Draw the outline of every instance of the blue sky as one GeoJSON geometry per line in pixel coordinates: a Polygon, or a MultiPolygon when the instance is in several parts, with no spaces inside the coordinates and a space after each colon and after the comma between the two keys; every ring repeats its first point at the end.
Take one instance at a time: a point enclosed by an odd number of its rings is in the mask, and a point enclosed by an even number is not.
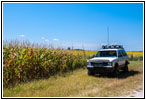
{"type": "Polygon", "coordinates": [[[83,47],[87,50],[99,50],[102,44],[107,44],[107,27],[109,27],[109,31],[110,35],[109,37],[110,41],[110,44],[122,44],[127,51],[138,51],[143,50],[143,3],[3,3],[3,40],[16,40],[14,39],[23,40],[28,40],[31,42],[38,43],[51,44],[55,46],[60,46],[65,48],[72,47],[82,49],[83,47]]]}

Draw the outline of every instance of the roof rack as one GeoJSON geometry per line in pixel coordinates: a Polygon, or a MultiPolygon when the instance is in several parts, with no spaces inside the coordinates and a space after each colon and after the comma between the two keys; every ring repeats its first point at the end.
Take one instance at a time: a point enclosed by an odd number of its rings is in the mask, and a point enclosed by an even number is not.
{"type": "Polygon", "coordinates": [[[124,49],[122,45],[102,45],[102,49],[124,49]]]}

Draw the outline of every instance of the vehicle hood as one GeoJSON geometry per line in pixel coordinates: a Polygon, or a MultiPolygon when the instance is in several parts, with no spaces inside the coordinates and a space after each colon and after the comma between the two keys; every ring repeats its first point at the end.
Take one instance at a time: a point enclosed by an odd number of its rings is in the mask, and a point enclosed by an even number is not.
{"type": "Polygon", "coordinates": [[[111,62],[117,59],[117,57],[95,57],[93,58],[88,60],[88,62],[111,62]]]}

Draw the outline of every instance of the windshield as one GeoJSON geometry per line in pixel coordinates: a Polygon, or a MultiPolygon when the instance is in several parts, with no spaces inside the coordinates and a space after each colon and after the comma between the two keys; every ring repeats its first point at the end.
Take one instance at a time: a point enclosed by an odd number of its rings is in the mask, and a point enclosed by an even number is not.
{"type": "Polygon", "coordinates": [[[117,57],[117,55],[116,51],[99,51],[96,55],[96,57],[117,57]]]}

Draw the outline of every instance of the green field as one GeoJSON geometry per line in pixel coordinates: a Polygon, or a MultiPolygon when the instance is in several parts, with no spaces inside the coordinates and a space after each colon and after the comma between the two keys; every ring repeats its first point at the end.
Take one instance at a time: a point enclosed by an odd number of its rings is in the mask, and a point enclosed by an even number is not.
{"type": "Polygon", "coordinates": [[[78,69],[73,72],[67,72],[66,74],[59,76],[53,76],[47,79],[41,79],[19,84],[12,88],[4,88],[3,95],[5,97],[116,97],[126,95],[130,93],[133,90],[137,89],[138,92],[138,86],[142,86],[143,82],[143,62],[141,61],[131,61],[129,67],[129,72],[125,74],[121,72],[117,78],[114,78],[106,75],[102,75],[88,76],[87,73],[87,69],[83,68],[78,69]]]}

